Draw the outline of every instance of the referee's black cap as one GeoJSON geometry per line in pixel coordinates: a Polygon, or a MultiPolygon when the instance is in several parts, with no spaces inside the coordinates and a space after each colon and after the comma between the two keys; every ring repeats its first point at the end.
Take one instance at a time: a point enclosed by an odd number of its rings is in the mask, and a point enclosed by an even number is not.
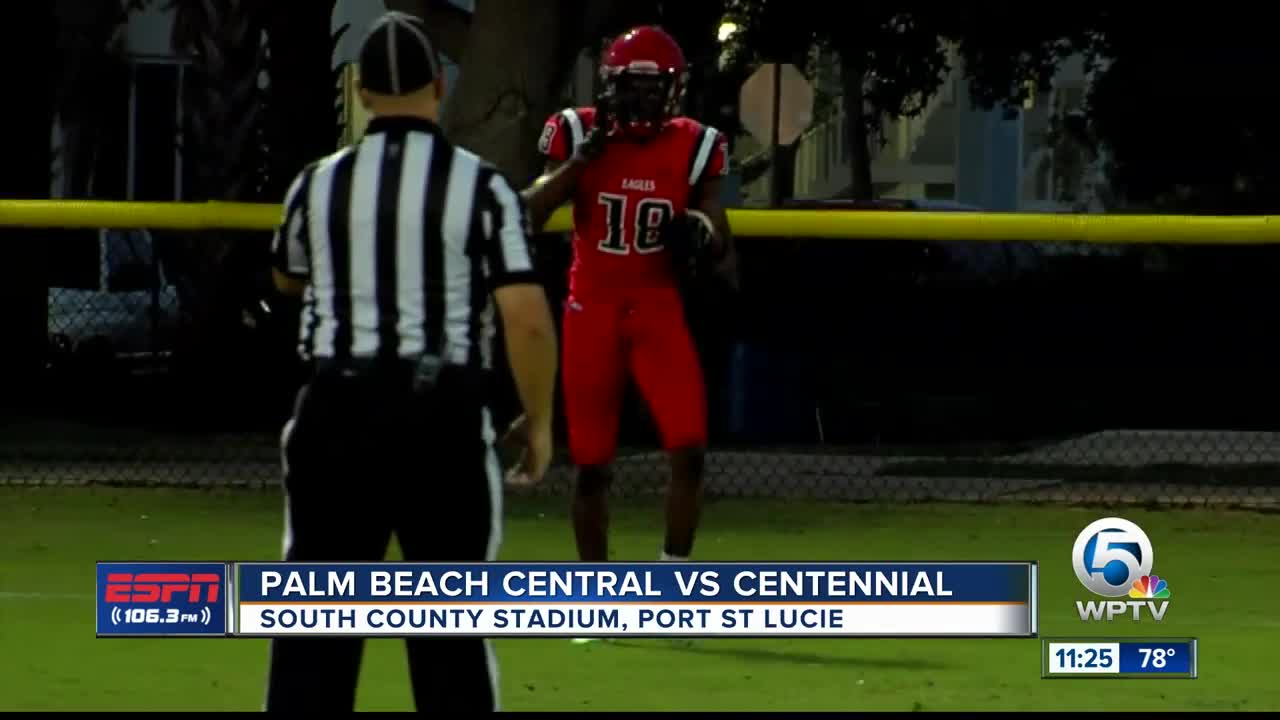
{"type": "Polygon", "coordinates": [[[401,12],[385,12],[374,22],[365,38],[360,52],[359,67],[361,85],[370,92],[386,95],[402,95],[418,91],[440,76],[440,61],[429,39],[425,25],[420,18],[401,12]]]}

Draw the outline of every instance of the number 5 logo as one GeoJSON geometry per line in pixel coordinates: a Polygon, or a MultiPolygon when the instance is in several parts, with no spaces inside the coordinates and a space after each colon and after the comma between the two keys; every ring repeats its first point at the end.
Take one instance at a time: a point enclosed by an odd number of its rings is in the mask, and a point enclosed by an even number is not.
{"type": "Polygon", "coordinates": [[[1143,530],[1135,524],[1121,518],[1106,518],[1090,523],[1077,537],[1072,551],[1072,565],[1078,579],[1090,592],[1107,597],[1125,596],[1136,579],[1151,572],[1154,556],[1152,544],[1143,530]]]}
{"type": "Polygon", "coordinates": [[[597,202],[606,207],[606,236],[597,244],[600,250],[611,254],[624,255],[629,254],[634,246],[635,253],[646,254],[658,252],[663,249],[662,229],[675,213],[671,201],[661,198],[644,198],[635,204],[635,215],[630,224],[634,231],[631,237],[627,237],[628,198],[623,195],[600,193],[597,202]]]}

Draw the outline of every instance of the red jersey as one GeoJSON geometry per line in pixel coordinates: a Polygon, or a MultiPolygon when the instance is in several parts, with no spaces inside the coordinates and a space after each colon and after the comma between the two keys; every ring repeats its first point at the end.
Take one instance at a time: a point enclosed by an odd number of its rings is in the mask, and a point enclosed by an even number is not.
{"type": "MultiPolygon", "coordinates": [[[[570,272],[570,291],[577,295],[599,290],[676,286],[675,268],[658,230],[666,221],[685,212],[694,189],[706,178],[724,175],[728,169],[727,140],[721,132],[684,116],[671,119],[657,135],[644,141],[615,140],[582,172],[572,199],[574,259],[570,272]]],[[[594,122],[595,108],[567,108],[547,119],[538,147],[551,162],[567,161],[594,122]]]]}

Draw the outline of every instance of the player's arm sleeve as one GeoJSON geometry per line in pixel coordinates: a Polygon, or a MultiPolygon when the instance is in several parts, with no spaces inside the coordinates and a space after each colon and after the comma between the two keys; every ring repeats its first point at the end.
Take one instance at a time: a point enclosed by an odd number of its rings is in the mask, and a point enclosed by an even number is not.
{"type": "Polygon", "coordinates": [[[692,207],[700,211],[710,226],[710,258],[720,275],[735,289],[739,287],[736,250],[726,211],[721,202],[721,179],[728,171],[728,152],[727,141],[723,134],[710,127],[705,127],[695,147],[690,173],[692,207]]]}
{"type": "Polygon", "coordinates": [[[307,168],[294,179],[286,193],[283,205],[282,220],[273,233],[271,253],[273,274],[278,289],[291,294],[297,292],[298,285],[306,281],[310,275],[310,243],[307,201],[312,169],[307,168]]]}
{"type": "Polygon", "coordinates": [[[513,190],[503,175],[492,170],[482,178],[480,213],[479,217],[482,253],[486,279],[491,290],[508,285],[538,282],[529,240],[531,233],[528,214],[520,195],[513,190]]]}
{"type": "Polygon", "coordinates": [[[538,143],[539,152],[546,158],[548,165],[557,165],[571,158],[578,145],[584,138],[584,128],[581,119],[573,109],[564,109],[547,119],[538,143]]]}
{"type": "Polygon", "coordinates": [[[698,135],[690,161],[689,177],[691,206],[703,212],[710,220],[714,229],[714,236],[718,250],[726,250],[731,238],[726,215],[720,201],[721,178],[728,173],[728,144],[724,134],[709,126],[703,126],[698,135]]]}
{"type": "Polygon", "coordinates": [[[697,188],[707,180],[721,177],[727,174],[729,166],[727,137],[713,127],[705,126],[701,130],[694,145],[694,149],[690,159],[688,180],[691,187],[697,188]]]}
{"type": "Polygon", "coordinates": [[[546,122],[537,147],[545,159],[544,172],[527,188],[520,193],[530,219],[531,232],[540,232],[555,210],[571,200],[582,167],[569,162],[583,139],[583,123],[577,113],[570,108],[551,116],[546,122]]]}

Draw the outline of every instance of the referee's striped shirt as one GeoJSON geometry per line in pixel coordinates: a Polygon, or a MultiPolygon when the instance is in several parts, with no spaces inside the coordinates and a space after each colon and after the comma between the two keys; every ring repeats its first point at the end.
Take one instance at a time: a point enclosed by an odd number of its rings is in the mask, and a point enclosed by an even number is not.
{"type": "Polygon", "coordinates": [[[281,272],[307,282],[299,332],[299,352],[304,360],[392,359],[447,352],[449,363],[489,368],[495,327],[491,291],[505,284],[535,281],[524,208],[518,195],[500,173],[468,151],[453,146],[435,124],[422,118],[374,118],[361,141],[307,166],[292,183],[284,202],[284,218],[273,242],[274,265],[281,272]]]}

